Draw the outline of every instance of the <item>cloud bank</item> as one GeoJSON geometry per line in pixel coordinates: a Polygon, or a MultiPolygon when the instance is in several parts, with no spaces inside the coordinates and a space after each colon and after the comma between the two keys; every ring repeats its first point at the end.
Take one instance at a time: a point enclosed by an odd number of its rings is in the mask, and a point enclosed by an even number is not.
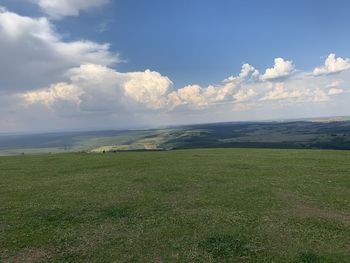
{"type": "MultiPolygon", "coordinates": [[[[94,64],[84,64],[78,67],[70,69],[66,74],[69,78],[68,82],[60,82],[39,90],[30,91],[23,94],[24,102],[30,104],[42,104],[50,108],[63,101],[74,103],[76,108],[82,111],[121,111],[133,111],[137,110],[148,111],[162,110],[168,112],[175,111],[180,108],[188,110],[197,111],[208,108],[214,109],[219,104],[232,105],[232,112],[236,109],[243,110],[242,104],[249,104],[249,109],[257,108],[267,103],[276,102],[287,105],[301,103],[330,101],[333,97],[348,91],[339,80],[334,82],[333,78],[323,77],[317,80],[306,72],[300,72],[293,77],[277,81],[278,78],[288,76],[279,70],[273,71],[269,70],[277,68],[275,62],[275,67],[267,69],[264,75],[260,75],[256,69],[248,64],[244,64],[239,75],[229,77],[220,84],[205,87],[195,84],[175,89],[171,80],[157,72],[149,70],[142,72],[133,72],[121,73],[106,66],[94,64]],[[266,72],[274,78],[264,78],[266,72]]],[[[293,72],[294,70],[287,70],[283,72],[293,72]]]]}

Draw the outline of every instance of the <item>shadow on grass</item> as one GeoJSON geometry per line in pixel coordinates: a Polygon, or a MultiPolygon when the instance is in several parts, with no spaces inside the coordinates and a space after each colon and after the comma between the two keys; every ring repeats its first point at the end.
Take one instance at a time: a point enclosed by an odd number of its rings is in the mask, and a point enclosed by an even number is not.
{"type": "Polygon", "coordinates": [[[242,257],[257,253],[261,248],[256,247],[249,244],[241,240],[230,235],[220,235],[218,236],[210,237],[206,239],[199,243],[199,247],[201,248],[211,255],[214,259],[226,259],[234,257],[242,257]]]}
{"type": "Polygon", "coordinates": [[[297,261],[295,262],[300,263],[317,263],[321,262],[321,260],[320,256],[312,252],[304,252],[300,253],[297,261]]]}
{"type": "Polygon", "coordinates": [[[128,207],[123,207],[112,206],[102,209],[101,213],[103,217],[113,219],[119,219],[133,217],[133,213],[134,214],[132,209],[128,207]]]}

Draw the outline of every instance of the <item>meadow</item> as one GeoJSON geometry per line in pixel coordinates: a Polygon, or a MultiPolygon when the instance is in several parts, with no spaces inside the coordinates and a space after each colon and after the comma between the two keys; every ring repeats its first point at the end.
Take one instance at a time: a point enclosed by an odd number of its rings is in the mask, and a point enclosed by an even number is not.
{"type": "Polygon", "coordinates": [[[329,150],[235,149],[194,149],[184,150],[150,152],[80,153],[14,156],[0,157],[0,262],[338,262],[349,262],[350,254],[350,152],[329,150]]]}

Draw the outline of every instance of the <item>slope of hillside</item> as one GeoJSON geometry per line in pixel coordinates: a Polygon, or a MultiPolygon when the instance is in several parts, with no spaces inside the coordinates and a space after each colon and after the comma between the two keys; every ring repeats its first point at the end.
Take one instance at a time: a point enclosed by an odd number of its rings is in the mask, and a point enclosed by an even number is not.
{"type": "Polygon", "coordinates": [[[350,149],[350,121],[324,121],[266,122],[217,123],[176,127],[165,129],[141,130],[80,132],[39,134],[31,135],[6,135],[0,136],[0,154],[5,155],[28,153],[50,153],[80,151],[94,152],[136,150],[162,150],[217,147],[224,148],[232,147],[249,148],[292,148],[297,149],[301,148],[312,149],[350,149]]]}

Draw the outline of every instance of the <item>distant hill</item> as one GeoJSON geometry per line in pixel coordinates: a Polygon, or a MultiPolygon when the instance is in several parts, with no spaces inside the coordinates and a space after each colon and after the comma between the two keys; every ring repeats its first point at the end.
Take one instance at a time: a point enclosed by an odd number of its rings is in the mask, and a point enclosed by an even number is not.
{"type": "Polygon", "coordinates": [[[334,118],[320,118],[290,121],[242,122],[218,123],[191,125],[160,129],[139,130],[67,132],[24,135],[0,135],[0,155],[6,155],[67,152],[76,151],[101,152],[106,151],[155,150],[164,150],[198,148],[280,148],[311,149],[333,149],[350,150],[350,117],[336,117],[334,118]]]}
{"type": "Polygon", "coordinates": [[[278,121],[285,122],[298,121],[302,121],[319,122],[331,122],[346,121],[350,121],[350,116],[334,116],[332,117],[320,117],[308,118],[294,119],[280,120],[276,120],[278,121]]]}

